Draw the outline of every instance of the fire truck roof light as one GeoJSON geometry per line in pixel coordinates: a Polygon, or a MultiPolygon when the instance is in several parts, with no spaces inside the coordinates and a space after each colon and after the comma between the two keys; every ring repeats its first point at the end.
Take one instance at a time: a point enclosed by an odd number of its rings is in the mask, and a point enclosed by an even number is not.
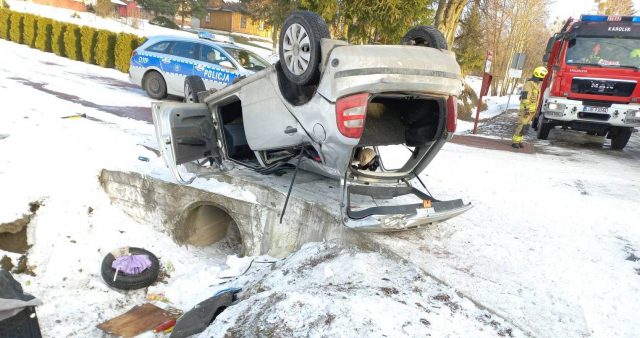
{"type": "Polygon", "coordinates": [[[626,22],[640,22],[640,17],[636,16],[621,16],[613,15],[609,16],[605,15],[581,15],[580,21],[587,22],[621,22],[619,21],[626,22]]]}

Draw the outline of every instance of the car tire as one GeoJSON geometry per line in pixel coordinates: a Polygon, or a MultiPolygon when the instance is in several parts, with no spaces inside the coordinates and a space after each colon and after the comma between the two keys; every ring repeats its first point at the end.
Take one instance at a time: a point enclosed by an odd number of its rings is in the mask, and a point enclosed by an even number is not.
{"type": "Polygon", "coordinates": [[[199,98],[198,93],[206,91],[205,85],[202,79],[198,76],[187,76],[185,80],[184,87],[184,97],[186,103],[198,103],[200,102],[199,98]]]}
{"type": "Polygon", "coordinates": [[[542,113],[540,113],[538,118],[537,127],[537,138],[543,140],[547,140],[551,129],[554,128],[550,124],[544,117],[542,113]]]}
{"type": "Polygon", "coordinates": [[[321,51],[320,44],[322,38],[330,38],[329,30],[327,25],[321,17],[315,13],[307,11],[295,11],[286,19],[281,29],[279,49],[280,61],[284,73],[287,79],[298,85],[309,85],[318,83],[320,76],[321,51]],[[303,40],[297,43],[298,38],[303,40]],[[307,61],[304,56],[308,57],[307,61]],[[303,62],[307,62],[306,66],[303,62]]]}
{"type": "Polygon", "coordinates": [[[432,26],[416,26],[407,32],[401,40],[401,45],[408,45],[429,47],[439,49],[448,49],[446,40],[441,32],[436,28],[432,26]]]}
{"type": "Polygon", "coordinates": [[[152,263],[150,267],[138,274],[132,275],[127,275],[119,272],[117,277],[114,282],[116,270],[112,268],[112,264],[115,259],[115,257],[110,253],[105,256],[102,262],[101,269],[101,275],[106,284],[112,287],[123,290],[131,290],[144,288],[152,284],[157,280],[159,273],[159,260],[154,254],[142,248],[130,247],[128,251],[132,254],[143,254],[148,256],[152,263]]]}
{"type": "Polygon", "coordinates": [[[621,128],[611,135],[611,149],[616,150],[622,150],[627,144],[631,136],[633,129],[634,128],[621,128]]]}
{"type": "Polygon", "coordinates": [[[144,90],[147,92],[148,96],[154,99],[164,99],[167,95],[167,87],[166,82],[163,77],[159,72],[151,70],[144,77],[142,82],[144,90]]]}

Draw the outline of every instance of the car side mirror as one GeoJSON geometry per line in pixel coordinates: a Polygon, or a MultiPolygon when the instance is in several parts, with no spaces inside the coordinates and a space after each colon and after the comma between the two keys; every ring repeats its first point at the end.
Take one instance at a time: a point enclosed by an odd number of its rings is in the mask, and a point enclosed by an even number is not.
{"type": "Polygon", "coordinates": [[[231,62],[229,61],[223,61],[219,63],[220,66],[226,68],[231,69],[235,69],[235,68],[231,62]]]}

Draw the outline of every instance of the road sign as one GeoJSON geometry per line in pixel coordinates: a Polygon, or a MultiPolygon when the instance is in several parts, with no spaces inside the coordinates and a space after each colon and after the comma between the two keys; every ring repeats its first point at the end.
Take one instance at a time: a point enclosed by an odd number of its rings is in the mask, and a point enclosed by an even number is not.
{"type": "Polygon", "coordinates": [[[509,78],[514,78],[518,79],[522,77],[522,73],[523,73],[522,69],[515,69],[511,68],[513,69],[509,69],[509,75],[508,73],[509,78]]]}
{"type": "Polygon", "coordinates": [[[525,53],[515,53],[513,56],[510,68],[519,70],[523,69],[525,63],[526,57],[525,53]]]}

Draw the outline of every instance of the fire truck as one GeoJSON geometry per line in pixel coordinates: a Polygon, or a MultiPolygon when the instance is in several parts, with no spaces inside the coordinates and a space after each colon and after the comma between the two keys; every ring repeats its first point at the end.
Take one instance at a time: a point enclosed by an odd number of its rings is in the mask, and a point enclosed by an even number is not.
{"type": "Polygon", "coordinates": [[[605,136],[611,140],[611,149],[622,149],[626,146],[635,128],[640,126],[640,40],[640,16],[631,16],[582,15],[579,21],[567,20],[560,32],[553,35],[549,40],[543,60],[547,65],[549,72],[542,84],[538,112],[533,124],[539,139],[547,139],[551,129],[559,126],[563,128],[586,132],[591,135],[605,136]]]}

